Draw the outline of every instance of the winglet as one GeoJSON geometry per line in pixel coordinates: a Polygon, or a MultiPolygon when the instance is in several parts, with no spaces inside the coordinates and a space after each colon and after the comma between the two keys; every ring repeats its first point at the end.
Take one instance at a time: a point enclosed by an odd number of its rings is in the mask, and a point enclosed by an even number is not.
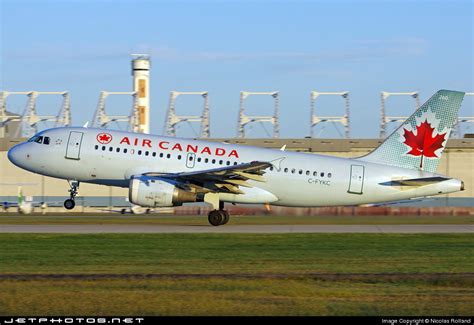
{"type": "Polygon", "coordinates": [[[285,151],[286,147],[286,144],[284,145],[280,148],[281,151],[285,151]]]}
{"type": "Polygon", "coordinates": [[[88,128],[89,121],[87,121],[83,126],[84,128],[88,128]]]}

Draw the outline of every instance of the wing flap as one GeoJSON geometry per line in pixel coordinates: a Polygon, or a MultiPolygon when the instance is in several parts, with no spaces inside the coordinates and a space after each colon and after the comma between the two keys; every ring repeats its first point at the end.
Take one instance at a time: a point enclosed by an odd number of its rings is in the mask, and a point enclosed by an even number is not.
{"type": "Polygon", "coordinates": [[[250,188],[254,186],[247,182],[250,180],[260,182],[266,182],[264,177],[265,169],[273,166],[271,162],[253,161],[248,163],[205,170],[177,173],[158,173],[154,172],[144,173],[144,176],[161,178],[166,179],[171,179],[177,182],[181,188],[188,188],[198,192],[223,192],[237,194],[243,193],[239,188],[239,186],[250,188]]]}

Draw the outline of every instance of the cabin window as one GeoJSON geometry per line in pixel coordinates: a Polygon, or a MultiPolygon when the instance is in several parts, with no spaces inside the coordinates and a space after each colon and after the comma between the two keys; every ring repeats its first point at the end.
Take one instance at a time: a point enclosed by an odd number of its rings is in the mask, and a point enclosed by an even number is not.
{"type": "Polygon", "coordinates": [[[156,157],[156,152],[153,152],[152,155],[154,157],[156,157]]]}
{"type": "Polygon", "coordinates": [[[237,165],[239,163],[235,162],[234,161],[234,165],[237,165]]]}
{"type": "Polygon", "coordinates": [[[288,172],[288,168],[285,168],[284,171],[286,174],[288,172]]]}
{"type": "Polygon", "coordinates": [[[300,169],[299,172],[300,176],[301,175],[303,174],[303,170],[300,169]]]}
{"type": "Polygon", "coordinates": [[[208,163],[209,161],[209,159],[207,158],[205,158],[205,163],[208,163]]]}
{"type": "Polygon", "coordinates": [[[138,150],[138,155],[141,155],[142,154],[142,150],[138,150]]]}
{"type": "Polygon", "coordinates": [[[199,162],[201,162],[201,157],[198,157],[197,160],[199,162]]]}
{"type": "Polygon", "coordinates": [[[113,147],[109,147],[109,152],[112,152],[113,151],[113,147]]]}
{"type": "Polygon", "coordinates": [[[126,148],[124,148],[123,151],[123,153],[127,153],[128,149],[126,148]]]}
{"type": "Polygon", "coordinates": [[[99,146],[97,145],[95,145],[95,150],[98,150],[99,146]]]}
{"type": "Polygon", "coordinates": [[[313,173],[314,178],[315,177],[317,177],[317,172],[315,170],[313,173]]]}
{"type": "Polygon", "coordinates": [[[228,166],[232,163],[229,161],[227,161],[226,164],[228,166]]]}
{"type": "Polygon", "coordinates": [[[269,168],[271,172],[272,170],[273,172],[273,166],[272,166],[269,168]]]}
{"type": "Polygon", "coordinates": [[[179,160],[181,160],[181,155],[178,155],[177,158],[179,160]]]}
{"type": "Polygon", "coordinates": [[[212,163],[215,164],[216,162],[216,160],[214,159],[212,159],[212,163]]]}
{"type": "Polygon", "coordinates": [[[223,160],[220,160],[219,163],[221,166],[223,164],[223,160]]]}
{"type": "Polygon", "coordinates": [[[149,151],[145,151],[145,156],[148,156],[149,155],[149,151]]]}
{"type": "Polygon", "coordinates": [[[159,156],[161,158],[163,158],[163,153],[160,153],[159,156]]]}
{"type": "Polygon", "coordinates": [[[167,157],[168,159],[171,158],[171,154],[167,154],[167,157]]]}
{"type": "Polygon", "coordinates": [[[102,150],[105,151],[106,149],[106,147],[104,146],[102,146],[102,150]]]}
{"type": "Polygon", "coordinates": [[[323,177],[324,177],[325,172],[324,174],[324,172],[321,172],[320,176],[323,177]]]}
{"type": "Polygon", "coordinates": [[[294,167],[291,171],[291,173],[293,173],[294,174],[296,170],[295,169],[294,167]]]}
{"type": "Polygon", "coordinates": [[[116,149],[117,154],[118,153],[120,152],[120,148],[118,146],[116,149]]]}
{"type": "Polygon", "coordinates": [[[307,177],[308,176],[310,175],[310,171],[308,169],[306,172],[307,177]]]}
{"type": "Polygon", "coordinates": [[[329,172],[327,175],[328,178],[331,178],[332,176],[331,172],[330,174],[329,172]]]}

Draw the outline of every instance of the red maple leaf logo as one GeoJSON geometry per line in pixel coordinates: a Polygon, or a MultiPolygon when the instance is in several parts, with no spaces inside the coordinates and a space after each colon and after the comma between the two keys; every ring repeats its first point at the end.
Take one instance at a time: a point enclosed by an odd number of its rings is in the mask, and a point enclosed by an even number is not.
{"type": "Polygon", "coordinates": [[[421,156],[420,168],[422,168],[423,161],[423,157],[438,158],[435,151],[443,147],[443,142],[445,141],[446,131],[445,133],[434,136],[433,135],[434,128],[432,128],[430,123],[426,120],[416,127],[417,134],[415,136],[414,132],[404,129],[404,134],[405,140],[403,143],[410,147],[410,151],[406,153],[413,156],[421,156]]]}
{"type": "Polygon", "coordinates": [[[107,133],[99,133],[96,138],[99,143],[103,144],[107,144],[111,142],[112,140],[112,135],[111,135],[107,133]]]}

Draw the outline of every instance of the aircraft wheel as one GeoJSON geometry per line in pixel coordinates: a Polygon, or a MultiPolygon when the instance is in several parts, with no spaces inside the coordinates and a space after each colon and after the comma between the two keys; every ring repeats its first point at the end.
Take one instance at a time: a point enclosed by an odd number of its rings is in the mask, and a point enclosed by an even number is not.
{"type": "Polygon", "coordinates": [[[230,216],[227,210],[220,210],[221,214],[223,215],[223,219],[222,220],[221,225],[223,225],[227,224],[230,219],[230,216]]]}
{"type": "Polygon", "coordinates": [[[68,199],[64,201],[64,207],[68,210],[70,210],[74,208],[75,206],[75,201],[71,199],[68,199]]]}
{"type": "Polygon", "coordinates": [[[125,214],[126,213],[126,209],[121,209],[121,214],[125,214]]]}
{"type": "Polygon", "coordinates": [[[218,226],[222,224],[222,222],[224,215],[219,211],[221,210],[214,210],[208,213],[208,220],[210,224],[214,226],[218,226]]]}

